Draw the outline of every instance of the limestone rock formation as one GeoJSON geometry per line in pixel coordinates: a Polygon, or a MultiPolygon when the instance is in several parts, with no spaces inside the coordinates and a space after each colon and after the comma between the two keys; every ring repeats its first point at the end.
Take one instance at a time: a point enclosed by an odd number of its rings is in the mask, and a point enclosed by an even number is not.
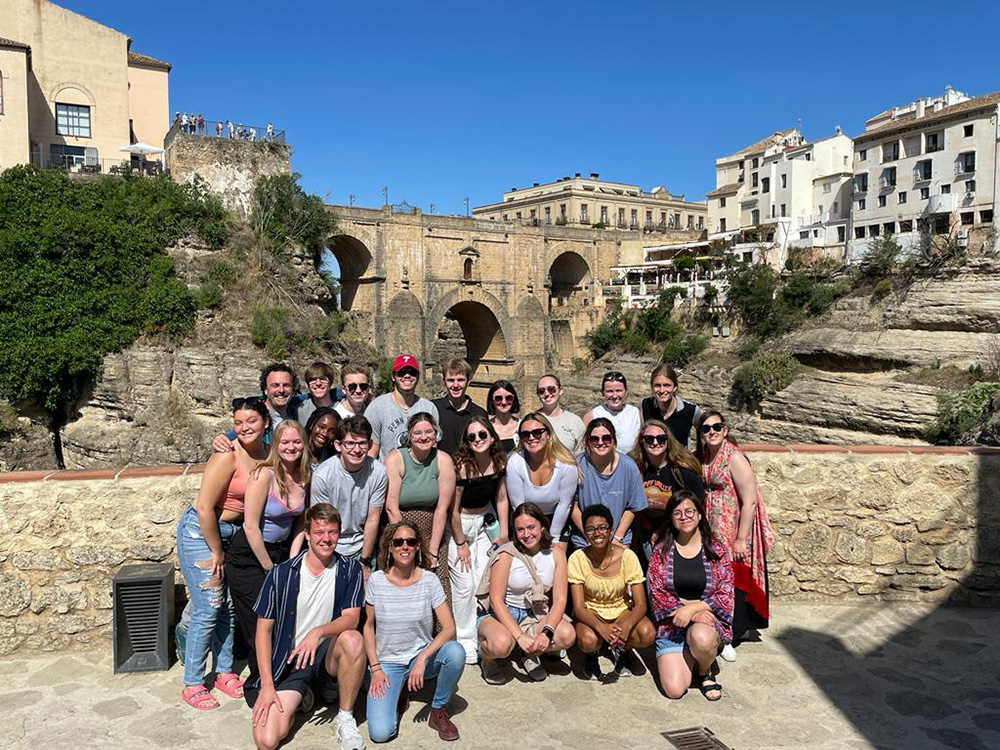
{"type": "Polygon", "coordinates": [[[966,368],[982,361],[991,342],[997,338],[996,334],[948,330],[914,330],[895,328],[880,330],[848,330],[829,328],[803,328],[786,336],[780,343],[804,363],[828,369],[866,371],[946,364],[966,368]]]}

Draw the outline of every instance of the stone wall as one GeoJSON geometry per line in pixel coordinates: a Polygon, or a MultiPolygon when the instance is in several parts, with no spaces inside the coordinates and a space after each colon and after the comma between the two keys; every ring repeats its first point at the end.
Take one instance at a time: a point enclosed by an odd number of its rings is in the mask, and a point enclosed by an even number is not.
{"type": "MultiPolygon", "coordinates": [[[[800,446],[746,446],[759,477],[778,541],[769,556],[771,592],[779,600],[855,601],[894,600],[989,605],[1000,603],[1000,487],[996,481],[1000,451],[991,449],[800,446]]],[[[111,579],[121,565],[175,560],[175,521],[198,491],[200,467],[169,466],[120,470],[0,473],[0,653],[54,650],[108,640],[111,630],[111,579]]]]}

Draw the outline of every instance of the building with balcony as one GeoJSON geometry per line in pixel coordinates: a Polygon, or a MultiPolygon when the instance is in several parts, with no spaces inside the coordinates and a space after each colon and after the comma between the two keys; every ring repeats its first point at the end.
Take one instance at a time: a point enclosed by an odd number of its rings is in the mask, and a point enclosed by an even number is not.
{"type": "Polygon", "coordinates": [[[576,173],[574,177],[564,177],[545,184],[536,183],[526,188],[513,188],[504,194],[501,202],[477,207],[471,212],[479,218],[542,226],[551,225],[587,226],[608,229],[650,232],[702,232],[706,226],[707,210],[705,201],[687,201],[683,195],[673,195],[665,187],[656,187],[647,192],[637,185],[601,180],[599,174],[592,172],[588,178],[576,173]]]}
{"type": "Polygon", "coordinates": [[[131,50],[131,37],[46,0],[4,0],[0,5],[0,30],[5,38],[0,39],[0,169],[24,163],[61,167],[77,171],[103,172],[131,157],[120,148],[141,142],[161,148],[170,125],[168,95],[169,64],[131,50]]]}
{"type": "Polygon", "coordinates": [[[739,260],[769,263],[781,269],[789,257],[799,254],[809,257],[828,256],[843,259],[848,238],[850,207],[852,141],[837,128],[834,135],[808,143],[797,128],[777,132],[734,153],[716,160],[716,188],[708,194],[709,241],[726,241],[739,260]]]}
{"type": "Polygon", "coordinates": [[[1000,159],[998,151],[998,111],[1000,92],[974,98],[948,87],[942,96],[923,98],[885,111],[865,121],[865,131],[854,139],[852,215],[852,235],[849,248],[849,259],[856,262],[864,255],[873,239],[886,233],[894,235],[905,250],[915,250],[927,236],[953,234],[967,243],[971,231],[991,228],[997,221],[994,208],[1000,159]]]}

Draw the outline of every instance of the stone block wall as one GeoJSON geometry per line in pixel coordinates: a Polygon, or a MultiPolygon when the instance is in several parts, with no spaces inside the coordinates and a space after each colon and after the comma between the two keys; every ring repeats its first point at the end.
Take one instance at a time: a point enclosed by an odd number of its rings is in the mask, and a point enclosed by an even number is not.
{"type": "MultiPolygon", "coordinates": [[[[997,449],[861,446],[746,446],[760,481],[777,540],[769,556],[771,594],[777,600],[857,602],[880,600],[983,605],[1000,604],[1000,453],[997,449]]],[[[175,560],[175,522],[197,493],[201,467],[169,466],[150,468],[0,474],[0,653],[60,650],[71,647],[108,647],[111,631],[111,580],[122,565],[175,560]]]]}

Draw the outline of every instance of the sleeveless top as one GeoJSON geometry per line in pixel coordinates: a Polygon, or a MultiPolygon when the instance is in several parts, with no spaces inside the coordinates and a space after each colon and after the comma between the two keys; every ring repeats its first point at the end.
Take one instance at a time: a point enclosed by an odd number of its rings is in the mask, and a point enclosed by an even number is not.
{"type": "Polygon", "coordinates": [[[656,419],[665,422],[675,438],[683,447],[688,448],[691,431],[698,408],[695,404],[685,401],[678,396],[674,397],[679,405],[669,417],[664,417],[654,397],[650,396],[643,399],[641,403],[642,415],[643,420],[656,419]]]}
{"type": "Polygon", "coordinates": [[[282,542],[288,539],[293,524],[296,518],[304,513],[307,503],[305,498],[296,508],[290,509],[283,503],[279,495],[273,478],[272,477],[261,523],[261,531],[264,541],[270,543],[282,542]]]}
{"type": "Polygon", "coordinates": [[[438,476],[438,455],[437,448],[432,449],[426,462],[420,463],[414,461],[408,448],[403,447],[399,449],[403,461],[404,471],[399,493],[399,509],[424,508],[436,508],[439,497],[438,476]]]}
{"type": "Polygon", "coordinates": [[[603,417],[609,419],[615,426],[618,452],[629,453],[636,444],[641,426],[641,416],[639,410],[631,404],[627,404],[617,413],[612,412],[602,403],[592,409],[593,418],[603,417]]]}
{"type": "Polygon", "coordinates": [[[456,481],[456,485],[463,488],[460,500],[460,508],[479,509],[495,503],[499,486],[506,472],[502,470],[497,473],[463,479],[459,477],[456,481]]]}
{"type": "Polygon", "coordinates": [[[232,511],[243,514],[245,510],[244,500],[246,487],[249,477],[249,473],[241,457],[241,449],[235,451],[236,469],[230,480],[225,493],[216,504],[216,511],[232,511]]]}

